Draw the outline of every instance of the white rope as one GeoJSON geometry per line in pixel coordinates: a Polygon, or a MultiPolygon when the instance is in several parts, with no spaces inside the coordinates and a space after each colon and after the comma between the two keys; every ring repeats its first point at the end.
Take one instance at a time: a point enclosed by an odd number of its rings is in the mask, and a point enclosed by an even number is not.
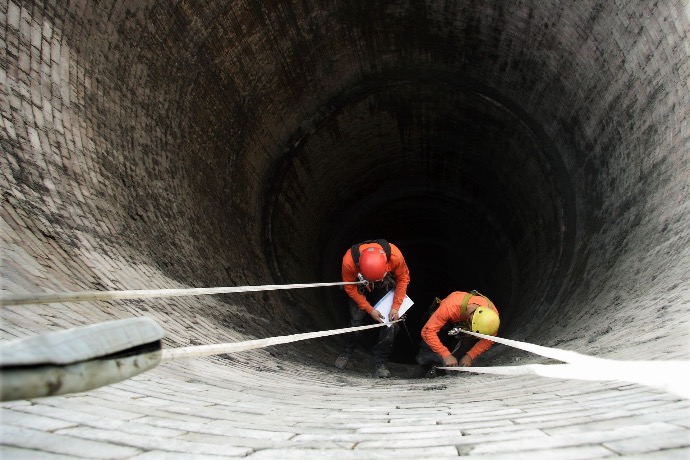
{"type": "Polygon", "coordinates": [[[519,375],[536,375],[545,377],[593,381],[621,381],[639,384],[659,389],[690,400],[690,361],[623,361],[594,357],[571,351],[552,348],[466,331],[462,331],[466,334],[482,338],[567,363],[550,365],[532,364],[516,366],[482,367],[436,367],[443,370],[514,376],[519,375]]]}
{"type": "Polygon", "coordinates": [[[246,286],[201,288],[174,289],[136,290],[104,291],[96,291],[20,294],[0,297],[0,307],[15,306],[31,304],[39,304],[94,301],[128,299],[150,298],[184,296],[196,296],[201,295],[279,290],[360,284],[364,282],[334,282],[330,283],[318,283],[275,285],[246,286]]]}
{"type": "Polygon", "coordinates": [[[379,323],[371,325],[351,327],[333,330],[311,332],[284,336],[280,336],[234,343],[229,343],[205,345],[167,349],[162,351],[161,361],[167,361],[179,359],[192,358],[229,353],[233,353],[260,348],[264,348],[275,345],[288,343],[316,338],[370,329],[388,325],[401,321],[397,320],[386,323],[379,323]]]}
{"type": "Polygon", "coordinates": [[[514,340],[491,336],[469,331],[462,330],[463,333],[512,347],[557,360],[569,363],[590,362],[599,358],[581,354],[577,352],[552,348],[514,340]]]}

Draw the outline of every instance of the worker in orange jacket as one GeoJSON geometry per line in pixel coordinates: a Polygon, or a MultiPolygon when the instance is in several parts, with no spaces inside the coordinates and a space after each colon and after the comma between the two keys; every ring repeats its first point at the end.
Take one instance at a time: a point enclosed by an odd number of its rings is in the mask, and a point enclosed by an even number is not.
{"type": "MultiPolygon", "coordinates": [[[[398,311],[405,297],[410,278],[409,271],[401,251],[394,245],[383,239],[366,241],[355,245],[346,251],[342,261],[342,278],[343,282],[366,281],[366,284],[343,286],[349,297],[349,309],[352,328],[361,325],[368,314],[375,322],[383,322],[384,316],[372,306],[388,292],[394,288],[393,301],[388,320],[393,321],[400,319],[398,311]]],[[[398,323],[388,327],[381,327],[377,343],[373,348],[374,362],[374,376],[381,378],[389,377],[390,373],[386,366],[393,344],[394,339],[399,330],[398,323]]],[[[344,352],[336,359],[335,368],[344,369],[361,337],[360,331],[344,335],[344,352]]]]}
{"type": "MultiPolygon", "coordinates": [[[[460,333],[460,341],[452,353],[439,336],[439,332],[453,326],[496,337],[500,323],[499,313],[494,304],[486,297],[475,291],[467,292],[457,291],[452,293],[441,301],[422,329],[421,333],[423,341],[420,345],[420,349],[417,358],[419,366],[415,373],[416,378],[426,374],[434,365],[470,367],[473,361],[493,345],[492,341],[485,339],[477,339],[465,334],[460,333]],[[461,356],[459,361],[455,355],[461,356]]],[[[447,339],[447,334],[442,339],[447,339]]]]}

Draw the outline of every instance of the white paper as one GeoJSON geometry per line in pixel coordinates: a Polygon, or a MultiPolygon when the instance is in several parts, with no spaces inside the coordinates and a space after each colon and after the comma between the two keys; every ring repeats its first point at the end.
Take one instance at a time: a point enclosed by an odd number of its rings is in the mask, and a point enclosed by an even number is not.
{"type": "MultiPolygon", "coordinates": [[[[390,323],[389,318],[389,314],[393,303],[394,291],[395,290],[391,290],[382,298],[378,301],[374,307],[374,309],[378,310],[384,317],[384,323],[390,323]]],[[[399,316],[403,316],[407,310],[413,306],[414,302],[406,295],[398,311],[399,312],[399,316]]]]}

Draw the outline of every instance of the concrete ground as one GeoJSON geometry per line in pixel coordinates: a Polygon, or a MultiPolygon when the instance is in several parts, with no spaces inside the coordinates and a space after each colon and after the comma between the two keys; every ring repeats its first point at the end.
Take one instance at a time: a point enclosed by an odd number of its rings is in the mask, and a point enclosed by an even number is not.
{"type": "Polygon", "coordinates": [[[365,359],[342,372],[326,364],[286,365],[263,350],[236,355],[234,360],[217,357],[167,363],[125,382],[80,394],[1,404],[1,458],[76,458],[151,459],[248,457],[253,459],[450,458],[469,455],[494,459],[591,459],[604,458],[687,459],[690,454],[690,400],[633,384],[618,382],[588,382],[529,377],[460,375],[423,379],[408,379],[409,366],[393,364],[391,379],[374,379],[364,373],[369,366],[365,359]]]}

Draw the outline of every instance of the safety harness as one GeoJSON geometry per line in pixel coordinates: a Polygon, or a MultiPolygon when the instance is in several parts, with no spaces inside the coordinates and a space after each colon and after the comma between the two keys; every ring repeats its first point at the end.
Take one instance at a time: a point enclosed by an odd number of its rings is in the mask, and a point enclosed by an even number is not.
{"type": "Polygon", "coordinates": [[[470,299],[475,296],[480,296],[487,300],[488,306],[493,309],[494,305],[490,299],[484,295],[475,290],[474,290],[465,294],[461,303],[461,316],[465,316],[468,304],[470,299]]]}
{"type": "MultiPolygon", "coordinates": [[[[487,300],[487,303],[490,308],[494,309],[494,305],[490,299],[484,295],[475,290],[473,290],[465,294],[461,303],[461,317],[464,317],[466,314],[468,304],[470,299],[475,296],[480,296],[487,300]]],[[[448,335],[455,335],[459,334],[461,329],[463,329],[464,323],[459,322],[453,325],[455,326],[448,332],[448,335]]]]}
{"type": "Polygon", "coordinates": [[[367,240],[361,243],[356,244],[352,246],[351,250],[351,254],[354,262],[359,271],[359,261],[361,253],[359,249],[362,244],[366,244],[373,243],[379,244],[382,248],[386,256],[388,262],[390,262],[391,252],[391,248],[389,243],[384,239],[378,239],[374,240],[367,240]]]}
{"type": "MultiPolygon", "coordinates": [[[[475,296],[479,296],[484,298],[487,300],[488,306],[493,307],[493,304],[490,299],[477,291],[473,290],[465,294],[461,303],[461,317],[466,316],[467,307],[470,299],[475,296]]],[[[462,322],[455,323],[452,328],[448,331],[448,335],[456,337],[461,334],[461,330],[467,330],[464,323],[462,322]]],[[[463,334],[462,336],[458,338],[458,342],[450,354],[453,354],[462,346],[463,342],[466,338],[463,334]]]]}

